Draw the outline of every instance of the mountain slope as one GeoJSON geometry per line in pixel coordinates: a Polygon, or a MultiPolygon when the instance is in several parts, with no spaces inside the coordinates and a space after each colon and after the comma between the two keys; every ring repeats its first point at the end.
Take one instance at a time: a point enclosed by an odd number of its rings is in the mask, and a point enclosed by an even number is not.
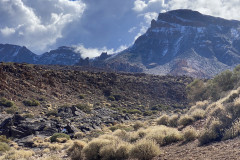
{"type": "Polygon", "coordinates": [[[21,62],[31,63],[35,63],[35,60],[36,62],[38,56],[33,53],[25,47],[18,46],[16,45],[4,44],[0,44],[0,61],[7,62],[16,62],[23,63],[21,62]]]}
{"type": "Polygon", "coordinates": [[[73,47],[69,47],[63,46],[55,50],[51,50],[50,52],[47,52],[41,55],[40,58],[37,63],[40,64],[53,64],[68,65],[72,65],[77,63],[81,57],[80,53],[77,53],[73,47]]]}
{"type": "Polygon", "coordinates": [[[145,73],[162,74],[176,74],[180,75],[184,74],[192,76],[205,77],[213,76],[223,70],[231,68],[240,62],[240,21],[232,21],[205,15],[195,11],[187,10],[175,10],[164,13],[160,13],[157,20],[152,20],[151,26],[144,35],[140,36],[135,42],[133,46],[113,57],[108,59],[107,63],[112,64],[118,62],[125,62],[136,65],[143,69],[145,73]]]}

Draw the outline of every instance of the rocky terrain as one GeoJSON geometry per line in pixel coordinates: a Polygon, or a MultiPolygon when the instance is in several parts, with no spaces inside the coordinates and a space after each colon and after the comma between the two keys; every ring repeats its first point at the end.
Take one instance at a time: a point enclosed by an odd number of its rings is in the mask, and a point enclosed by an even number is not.
{"type": "Polygon", "coordinates": [[[45,66],[25,64],[9,63],[0,63],[0,94],[1,98],[0,102],[1,116],[0,130],[2,135],[18,139],[20,145],[24,145],[28,146],[28,136],[36,135],[49,136],[60,131],[60,127],[65,127],[70,135],[80,131],[87,132],[99,129],[105,126],[109,126],[136,118],[134,115],[149,116],[154,115],[163,110],[175,111],[186,108],[188,105],[185,86],[193,80],[187,77],[176,77],[168,76],[164,77],[141,74],[116,73],[112,72],[100,72],[89,68],[77,67],[45,66]],[[21,138],[27,143],[22,144],[21,138]]]}

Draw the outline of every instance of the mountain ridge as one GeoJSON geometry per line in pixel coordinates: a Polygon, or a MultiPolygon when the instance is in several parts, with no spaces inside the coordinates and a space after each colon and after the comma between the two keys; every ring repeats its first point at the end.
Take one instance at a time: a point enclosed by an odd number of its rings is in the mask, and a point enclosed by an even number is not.
{"type": "MultiPolygon", "coordinates": [[[[102,55],[93,59],[83,59],[80,53],[75,51],[74,47],[69,47],[63,46],[40,55],[36,55],[22,46],[20,50],[25,50],[24,54],[21,52],[17,54],[18,58],[14,58],[14,53],[17,53],[18,46],[11,46],[16,49],[10,49],[8,59],[4,56],[0,57],[0,61],[26,62],[35,64],[70,65],[91,66],[128,72],[140,72],[158,75],[184,75],[203,78],[209,78],[227,69],[233,69],[240,61],[240,21],[232,20],[227,20],[222,18],[205,15],[195,11],[184,9],[176,10],[160,13],[157,20],[152,20],[151,25],[147,31],[135,41],[133,45],[126,49],[114,55],[109,55],[106,53],[102,53],[102,55]]],[[[0,56],[5,51],[4,45],[0,45],[0,56]]],[[[9,48],[9,44],[5,44],[5,48],[9,48]]]]}

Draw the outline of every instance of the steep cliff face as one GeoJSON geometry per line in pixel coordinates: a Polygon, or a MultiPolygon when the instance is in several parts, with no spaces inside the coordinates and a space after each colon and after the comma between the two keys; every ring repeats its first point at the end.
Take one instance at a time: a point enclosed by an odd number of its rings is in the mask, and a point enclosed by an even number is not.
{"type": "Polygon", "coordinates": [[[231,68],[240,62],[240,21],[232,21],[205,15],[195,11],[187,10],[176,10],[164,13],[160,13],[158,19],[151,22],[151,26],[144,35],[140,36],[135,42],[133,46],[114,57],[109,59],[109,63],[114,63],[117,61],[127,62],[133,64],[135,64],[144,69],[144,72],[156,74],[183,74],[202,77],[208,77],[218,73],[223,70],[231,68]]]}

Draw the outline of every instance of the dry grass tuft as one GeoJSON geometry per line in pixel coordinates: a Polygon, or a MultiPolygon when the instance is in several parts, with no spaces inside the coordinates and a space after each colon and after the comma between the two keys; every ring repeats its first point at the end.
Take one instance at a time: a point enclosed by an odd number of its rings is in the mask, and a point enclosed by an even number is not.
{"type": "Polygon", "coordinates": [[[194,140],[197,139],[198,135],[197,131],[196,130],[196,129],[188,127],[188,128],[185,129],[183,133],[184,142],[189,142],[194,140]]]}
{"type": "Polygon", "coordinates": [[[158,126],[159,125],[163,125],[168,126],[169,124],[169,116],[165,114],[166,115],[162,115],[157,121],[158,126]]]}
{"type": "Polygon", "coordinates": [[[133,158],[144,160],[149,160],[155,157],[160,155],[160,149],[156,142],[152,140],[143,139],[135,143],[130,152],[130,157],[133,158]]]}
{"type": "Polygon", "coordinates": [[[84,157],[82,151],[82,149],[88,144],[82,141],[77,140],[75,141],[74,141],[72,146],[67,150],[67,155],[70,156],[71,160],[82,160],[84,157]]]}

